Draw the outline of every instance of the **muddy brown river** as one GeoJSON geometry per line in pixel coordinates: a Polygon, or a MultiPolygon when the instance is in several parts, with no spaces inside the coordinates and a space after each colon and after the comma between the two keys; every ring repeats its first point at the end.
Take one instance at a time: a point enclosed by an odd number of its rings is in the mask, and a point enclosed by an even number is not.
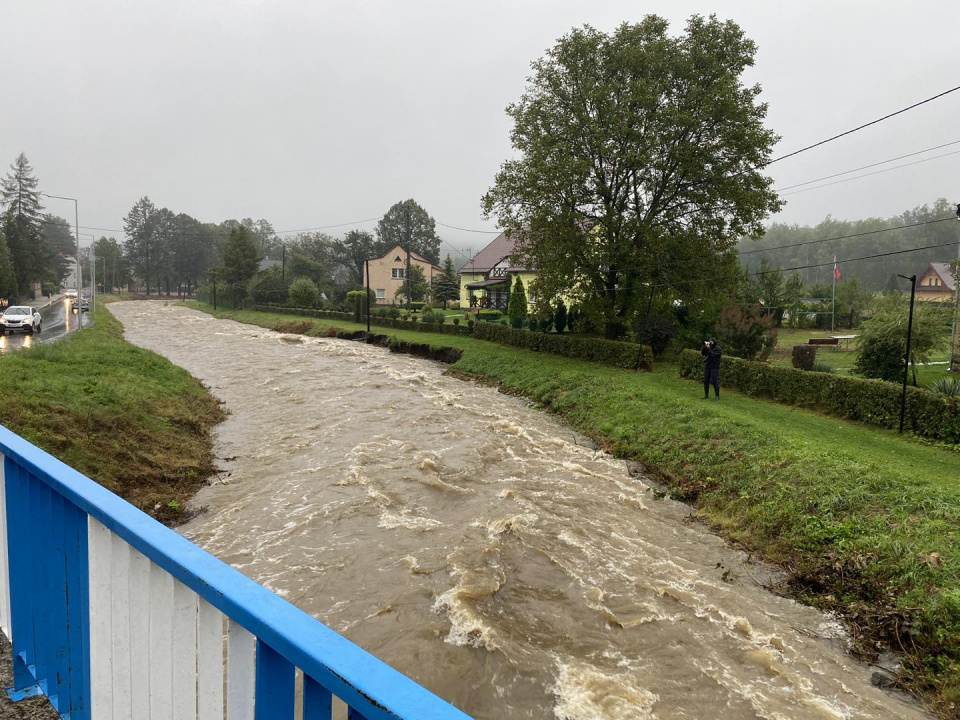
{"type": "Polygon", "coordinates": [[[355,342],[283,335],[158,302],[112,303],[130,341],[161,353],[206,383],[231,412],[217,434],[217,448],[225,473],[194,499],[207,510],[180,530],[183,534],[476,718],[588,720],[927,718],[915,705],[870,685],[870,668],[845,654],[843,631],[833,618],[766,591],[756,580],[763,570],[690,519],[690,507],[659,497],[643,479],[630,477],[623,462],[595,450],[557,420],[495,390],[442,375],[446,367],[355,342]]]}

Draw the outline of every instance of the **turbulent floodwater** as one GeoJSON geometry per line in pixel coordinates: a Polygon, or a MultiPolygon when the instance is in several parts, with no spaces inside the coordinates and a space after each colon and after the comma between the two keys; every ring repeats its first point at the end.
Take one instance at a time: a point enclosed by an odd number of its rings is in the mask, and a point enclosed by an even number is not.
{"type": "Polygon", "coordinates": [[[843,653],[842,633],[832,618],[769,593],[753,581],[758,569],[694,522],[686,506],[656,497],[647,484],[628,475],[624,463],[592,449],[556,420],[494,390],[443,376],[443,366],[358,343],[283,335],[154,301],[111,304],[130,341],[161,353],[207,383],[232,413],[219,430],[217,449],[228,475],[195,498],[207,511],[181,529],[186,536],[477,718],[556,718],[569,720],[710,718],[738,719],[921,718],[919,709],[869,685],[870,669],[843,653]]]}

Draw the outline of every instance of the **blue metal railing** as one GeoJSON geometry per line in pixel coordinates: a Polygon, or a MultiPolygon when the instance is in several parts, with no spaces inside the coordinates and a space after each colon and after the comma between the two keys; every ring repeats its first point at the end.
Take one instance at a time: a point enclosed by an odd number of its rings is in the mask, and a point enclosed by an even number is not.
{"type": "MultiPolygon", "coordinates": [[[[200,608],[206,602],[256,638],[253,718],[294,718],[296,668],[303,672],[303,720],[330,719],[332,695],[342,699],[350,709],[350,717],[371,720],[421,719],[462,720],[467,716],[327,627],[74,470],[0,426],[0,451],[4,455],[2,491],[5,497],[0,514],[1,536],[0,585],[0,625],[13,642],[15,696],[44,693],[63,718],[93,720],[91,708],[113,706],[112,717],[125,716],[126,693],[144,692],[134,680],[132,689],[105,687],[99,679],[130,657],[127,674],[141,672],[138,663],[150,663],[150,657],[138,658],[130,630],[147,609],[124,605],[134,597],[146,597],[146,588],[124,587],[117,578],[128,578],[109,555],[98,555],[100,525],[200,598],[200,608]],[[97,618],[91,631],[91,605],[97,618]]],[[[171,648],[159,648],[153,635],[141,644],[148,652],[170,657],[171,648]]],[[[213,624],[206,635],[220,631],[220,655],[224,657],[222,624],[213,624]]],[[[111,717],[95,710],[96,720],[111,717]]],[[[187,659],[173,657],[174,666],[187,659]]]]}

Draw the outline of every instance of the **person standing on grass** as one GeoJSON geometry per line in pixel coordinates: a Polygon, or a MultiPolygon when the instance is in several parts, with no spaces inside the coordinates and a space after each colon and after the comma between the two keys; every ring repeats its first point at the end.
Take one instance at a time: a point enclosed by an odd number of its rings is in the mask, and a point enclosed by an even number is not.
{"type": "Polygon", "coordinates": [[[709,386],[713,385],[715,392],[715,400],[719,401],[719,372],[722,354],[722,349],[718,346],[715,338],[711,338],[710,340],[705,342],[701,352],[705,359],[704,388],[704,399],[708,399],[709,395],[709,386]]]}

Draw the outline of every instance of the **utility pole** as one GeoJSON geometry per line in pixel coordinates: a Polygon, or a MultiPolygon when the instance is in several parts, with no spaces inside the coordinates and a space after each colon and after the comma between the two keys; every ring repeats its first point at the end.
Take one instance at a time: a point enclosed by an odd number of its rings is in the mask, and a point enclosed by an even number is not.
{"type": "Polygon", "coordinates": [[[282,280],[285,281],[285,254],[286,248],[285,244],[281,243],[282,245],[282,280]]]}
{"type": "MultiPolygon", "coordinates": [[[[90,251],[90,256],[92,267],[91,271],[92,293],[92,311],[94,315],[96,312],[96,266],[95,243],[92,241],[90,251]]],[[[82,312],[82,306],[81,308],[81,314],[82,312]]]]}
{"type": "Polygon", "coordinates": [[[832,290],[832,307],[831,328],[831,332],[835,332],[835,309],[836,305],[835,301],[836,281],[837,272],[836,255],[834,255],[834,264],[832,290]]]}
{"type": "Polygon", "coordinates": [[[406,257],[407,294],[407,308],[409,314],[411,311],[411,258],[410,251],[411,237],[410,210],[406,208],[405,213],[406,257]]]}
{"type": "Polygon", "coordinates": [[[366,313],[367,333],[369,334],[371,330],[370,309],[370,286],[369,263],[369,259],[364,259],[365,267],[365,275],[366,281],[365,285],[366,289],[366,313]]]}
{"type": "Polygon", "coordinates": [[[897,276],[911,281],[911,294],[909,311],[907,341],[906,346],[906,355],[904,365],[901,406],[899,428],[899,433],[902,434],[904,425],[907,382],[910,357],[911,342],[916,280],[916,275],[909,276],[899,275],[897,276]]]}
{"type": "MultiPolygon", "coordinates": [[[[956,360],[956,353],[958,341],[958,315],[960,315],[960,244],[958,244],[958,257],[956,267],[951,267],[952,274],[954,281],[954,290],[955,294],[954,301],[955,305],[954,310],[953,325],[951,335],[951,344],[948,371],[953,372],[958,371],[956,360]]],[[[956,214],[958,221],[960,221],[960,203],[957,203],[956,214]]]]}

